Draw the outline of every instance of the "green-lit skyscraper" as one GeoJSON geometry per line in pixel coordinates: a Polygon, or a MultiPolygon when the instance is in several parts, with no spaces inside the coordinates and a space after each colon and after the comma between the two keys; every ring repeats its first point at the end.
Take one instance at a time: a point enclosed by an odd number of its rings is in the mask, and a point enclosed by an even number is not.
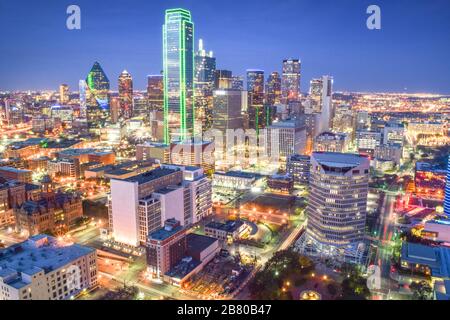
{"type": "Polygon", "coordinates": [[[163,40],[164,94],[164,142],[168,143],[172,141],[183,141],[194,133],[194,47],[194,25],[191,19],[191,15],[189,11],[182,9],[168,9],[165,14],[165,23],[163,26],[163,40]]]}

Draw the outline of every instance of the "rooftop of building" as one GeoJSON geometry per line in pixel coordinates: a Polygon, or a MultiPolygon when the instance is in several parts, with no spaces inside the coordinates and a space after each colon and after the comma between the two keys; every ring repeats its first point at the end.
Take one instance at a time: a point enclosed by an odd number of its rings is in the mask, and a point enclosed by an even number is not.
{"type": "Polygon", "coordinates": [[[18,142],[11,143],[8,147],[9,149],[14,150],[18,150],[29,146],[38,145],[42,142],[46,140],[45,138],[30,138],[26,140],[18,142]]]}
{"type": "Polygon", "coordinates": [[[29,215],[37,213],[45,213],[49,209],[62,209],[65,204],[70,203],[74,201],[80,201],[81,203],[81,198],[77,194],[71,193],[66,193],[58,192],[56,193],[50,193],[38,200],[30,200],[26,201],[19,206],[18,205],[18,209],[25,211],[29,215]]]}
{"type": "Polygon", "coordinates": [[[289,175],[285,174],[275,174],[270,176],[267,178],[271,180],[286,181],[290,181],[294,179],[289,175]]]}
{"type": "Polygon", "coordinates": [[[310,160],[310,156],[306,155],[294,154],[290,156],[290,160],[293,161],[308,161],[310,160]]]}
{"type": "Polygon", "coordinates": [[[401,253],[401,260],[410,263],[414,264],[427,265],[431,270],[431,275],[434,277],[450,278],[450,248],[441,246],[430,246],[408,242],[404,242],[402,246],[401,253]]]}
{"type": "Polygon", "coordinates": [[[31,172],[31,170],[15,168],[16,167],[11,167],[3,166],[5,167],[0,167],[0,170],[5,171],[17,173],[22,173],[31,172]]]}
{"type": "Polygon", "coordinates": [[[91,148],[79,148],[75,149],[69,149],[63,150],[59,152],[59,156],[75,156],[87,154],[106,155],[114,152],[111,150],[103,150],[91,148]]]}
{"type": "Polygon", "coordinates": [[[228,233],[232,233],[240,228],[244,223],[242,220],[228,220],[224,222],[216,222],[214,221],[207,224],[206,227],[213,229],[221,230],[226,232],[228,233]]]}
{"type": "Polygon", "coordinates": [[[163,168],[160,167],[140,174],[135,176],[124,179],[125,181],[132,182],[136,182],[139,184],[143,184],[170,174],[172,174],[180,170],[175,169],[163,168]]]}
{"type": "Polygon", "coordinates": [[[239,178],[253,179],[257,177],[257,174],[247,172],[239,171],[230,171],[226,172],[217,172],[213,173],[216,175],[220,175],[239,178]]]}
{"type": "Polygon", "coordinates": [[[416,163],[415,167],[416,171],[421,171],[437,173],[444,174],[446,173],[446,170],[433,163],[429,162],[416,162],[416,163]]]}
{"type": "Polygon", "coordinates": [[[258,208],[258,210],[266,210],[269,208],[276,210],[282,211],[286,211],[290,210],[295,203],[295,196],[286,195],[282,195],[269,193],[264,194],[259,196],[255,199],[243,205],[248,209],[254,207],[258,208]]]}
{"type": "Polygon", "coordinates": [[[83,141],[79,140],[75,140],[69,139],[67,140],[51,140],[47,142],[44,146],[46,148],[59,148],[64,149],[69,148],[83,141]]]}
{"type": "MultiPolygon", "coordinates": [[[[47,273],[60,268],[68,264],[74,260],[91,253],[95,251],[94,249],[77,244],[66,244],[53,237],[46,235],[37,235],[31,237],[25,241],[0,250],[0,277],[10,276],[22,272],[26,274],[32,275],[43,270],[47,273]]],[[[23,287],[26,283],[16,277],[9,284],[17,288],[23,287]]]]}
{"type": "Polygon", "coordinates": [[[339,167],[343,168],[348,167],[355,167],[360,165],[364,163],[368,163],[368,158],[358,154],[344,153],[322,152],[315,152],[311,155],[316,161],[322,165],[326,165],[330,167],[339,167]]]}
{"type": "Polygon", "coordinates": [[[179,222],[174,219],[169,219],[165,221],[165,226],[149,234],[149,239],[152,240],[162,241],[170,237],[183,230],[185,228],[179,224],[179,222]]]}
{"type": "Polygon", "coordinates": [[[189,233],[191,234],[188,234],[186,239],[187,243],[188,252],[202,252],[213,244],[218,241],[216,238],[211,237],[203,235],[193,233],[189,233]]]}
{"type": "Polygon", "coordinates": [[[24,185],[25,184],[16,180],[8,180],[4,178],[0,177],[0,189],[16,187],[22,185],[24,185]]]}
{"type": "Polygon", "coordinates": [[[183,259],[168,272],[165,275],[175,279],[177,279],[181,280],[191,273],[191,272],[201,264],[201,262],[191,257],[187,257],[183,259]]]}
{"type": "Polygon", "coordinates": [[[342,133],[336,133],[327,131],[319,134],[316,138],[316,140],[324,139],[333,140],[345,140],[346,138],[346,134],[342,133]]]}

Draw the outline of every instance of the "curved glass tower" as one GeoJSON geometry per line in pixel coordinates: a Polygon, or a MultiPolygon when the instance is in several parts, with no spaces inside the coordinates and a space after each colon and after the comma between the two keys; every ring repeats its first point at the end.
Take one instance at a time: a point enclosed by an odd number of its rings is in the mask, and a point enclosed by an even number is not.
{"type": "Polygon", "coordinates": [[[191,19],[191,15],[189,11],[182,9],[168,9],[165,14],[165,23],[163,26],[163,51],[164,83],[164,142],[169,143],[172,141],[183,141],[193,135],[194,121],[194,37],[194,25],[191,19]]]}

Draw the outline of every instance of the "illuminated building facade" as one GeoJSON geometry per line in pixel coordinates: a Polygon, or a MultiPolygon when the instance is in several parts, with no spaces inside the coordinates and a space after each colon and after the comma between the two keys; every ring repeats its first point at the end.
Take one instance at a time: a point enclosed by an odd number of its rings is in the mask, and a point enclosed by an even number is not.
{"type": "Polygon", "coordinates": [[[216,70],[215,73],[214,88],[217,89],[228,89],[232,87],[233,79],[232,75],[232,71],[226,70],[216,70]]]}
{"type": "Polygon", "coordinates": [[[267,104],[272,105],[279,104],[281,101],[281,80],[280,76],[278,72],[272,72],[269,76],[267,82],[267,104]]]}
{"type": "Polygon", "coordinates": [[[292,154],[288,159],[286,166],[286,170],[288,174],[292,177],[294,181],[294,185],[309,185],[310,167],[310,156],[297,154],[292,154]]]}
{"type": "Polygon", "coordinates": [[[109,98],[108,98],[110,87],[110,82],[99,63],[96,61],[87,76],[86,81],[89,96],[88,103],[89,106],[87,112],[87,116],[88,122],[91,127],[97,127],[106,121],[109,117],[109,98]]]}
{"type": "Polygon", "coordinates": [[[87,89],[87,85],[85,80],[79,80],[79,98],[80,108],[79,117],[83,119],[86,119],[87,115],[87,95],[86,91],[87,89]]]}
{"type": "Polygon", "coordinates": [[[164,77],[164,143],[168,143],[171,141],[183,141],[194,133],[194,59],[194,24],[191,19],[191,15],[189,11],[182,9],[168,9],[165,15],[165,23],[163,26],[163,63],[164,69],[163,73],[164,77]]]}
{"type": "Polygon", "coordinates": [[[431,199],[444,200],[444,191],[446,187],[446,178],[447,172],[438,168],[432,164],[427,162],[416,162],[415,173],[415,193],[420,197],[431,199]]]}
{"type": "Polygon", "coordinates": [[[125,69],[120,75],[118,79],[118,86],[120,106],[120,112],[121,116],[125,119],[130,119],[133,115],[133,82],[132,77],[125,69]]]}
{"type": "Polygon", "coordinates": [[[212,108],[213,92],[215,80],[216,60],[212,51],[206,52],[203,47],[203,40],[199,39],[199,49],[195,56],[195,108],[196,112],[195,113],[198,124],[196,125],[201,125],[202,130],[206,130],[211,127],[212,117],[212,108]]]}
{"type": "Polygon", "coordinates": [[[367,204],[370,159],[354,154],[314,152],[311,157],[310,186],[310,196],[307,208],[308,221],[306,232],[308,241],[315,243],[317,250],[322,253],[331,254],[337,249],[357,244],[363,240],[364,236],[367,204]]]}
{"type": "Polygon", "coordinates": [[[321,132],[328,131],[330,127],[333,114],[332,103],[332,94],[333,78],[330,76],[323,76],[318,79],[312,79],[310,83],[310,89],[309,100],[311,105],[312,111],[320,114],[320,122],[319,133],[321,132]]]}
{"type": "Polygon", "coordinates": [[[264,95],[264,70],[250,69],[247,72],[247,81],[248,103],[248,127],[257,131],[262,128],[266,126],[265,116],[264,95]]]}
{"type": "Polygon", "coordinates": [[[147,94],[148,104],[151,111],[163,111],[164,101],[164,86],[163,75],[147,75],[147,94]]]}
{"type": "Polygon", "coordinates": [[[290,102],[295,102],[299,101],[301,90],[300,92],[301,70],[301,63],[299,59],[283,59],[282,74],[282,82],[281,86],[284,103],[288,104],[290,102]]]}
{"type": "Polygon", "coordinates": [[[341,153],[347,151],[348,139],[346,134],[340,133],[327,132],[323,132],[316,137],[315,136],[313,150],[321,152],[336,152],[341,153]]]}
{"type": "Polygon", "coordinates": [[[60,102],[61,104],[65,104],[69,102],[69,86],[66,84],[61,84],[59,88],[60,102]]]}

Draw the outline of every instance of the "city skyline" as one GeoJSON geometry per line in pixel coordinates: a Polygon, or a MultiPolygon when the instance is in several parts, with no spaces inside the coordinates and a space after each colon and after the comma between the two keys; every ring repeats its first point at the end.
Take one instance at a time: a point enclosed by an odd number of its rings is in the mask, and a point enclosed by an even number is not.
{"type": "MultiPolygon", "coordinates": [[[[245,76],[245,70],[255,68],[264,70],[266,76],[277,70],[281,75],[282,61],[289,58],[300,59],[302,63],[302,92],[307,92],[307,82],[326,73],[336,78],[335,91],[414,92],[427,92],[449,94],[447,87],[450,66],[444,60],[450,45],[442,40],[450,26],[446,14],[449,4],[444,1],[435,1],[431,4],[420,1],[413,3],[402,1],[391,2],[379,1],[382,12],[382,29],[373,31],[366,28],[368,0],[333,7],[330,2],[325,1],[319,6],[313,6],[311,1],[288,1],[274,5],[273,1],[260,2],[257,11],[253,1],[239,5],[240,10],[233,10],[233,6],[217,4],[218,9],[213,5],[197,4],[191,1],[174,1],[147,4],[140,1],[132,1],[136,5],[127,7],[116,3],[100,3],[97,12],[89,2],[79,1],[82,21],[81,30],[67,30],[65,24],[67,3],[46,6],[45,12],[34,3],[20,4],[2,3],[2,13],[20,10],[22,15],[5,15],[0,22],[1,30],[9,30],[3,36],[8,45],[3,52],[4,58],[0,63],[0,90],[56,90],[61,83],[68,83],[71,91],[76,91],[78,80],[84,78],[93,62],[99,61],[109,79],[116,79],[125,68],[132,75],[136,90],[145,90],[147,74],[157,74],[163,69],[161,25],[164,21],[164,9],[180,6],[190,10],[196,23],[196,40],[202,38],[217,58],[217,68],[231,70],[236,75],[245,76]],[[419,14],[436,16],[432,21],[418,20],[419,14]],[[262,29],[266,18],[272,19],[271,29],[262,29]],[[408,35],[415,31],[415,41],[410,41],[408,35]],[[17,28],[10,30],[6,25],[15,24],[17,28]],[[218,24],[214,15],[221,11],[218,24]],[[230,32],[222,33],[224,27],[230,32]],[[99,9],[103,14],[98,18],[99,9]],[[29,55],[30,50],[34,50],[33,55],[29,55]],[[152,10],[141,10],[147,7],[152,10]]],[[[113,81],[112,89],[117,91],[117,82],[113,81]]]]}

